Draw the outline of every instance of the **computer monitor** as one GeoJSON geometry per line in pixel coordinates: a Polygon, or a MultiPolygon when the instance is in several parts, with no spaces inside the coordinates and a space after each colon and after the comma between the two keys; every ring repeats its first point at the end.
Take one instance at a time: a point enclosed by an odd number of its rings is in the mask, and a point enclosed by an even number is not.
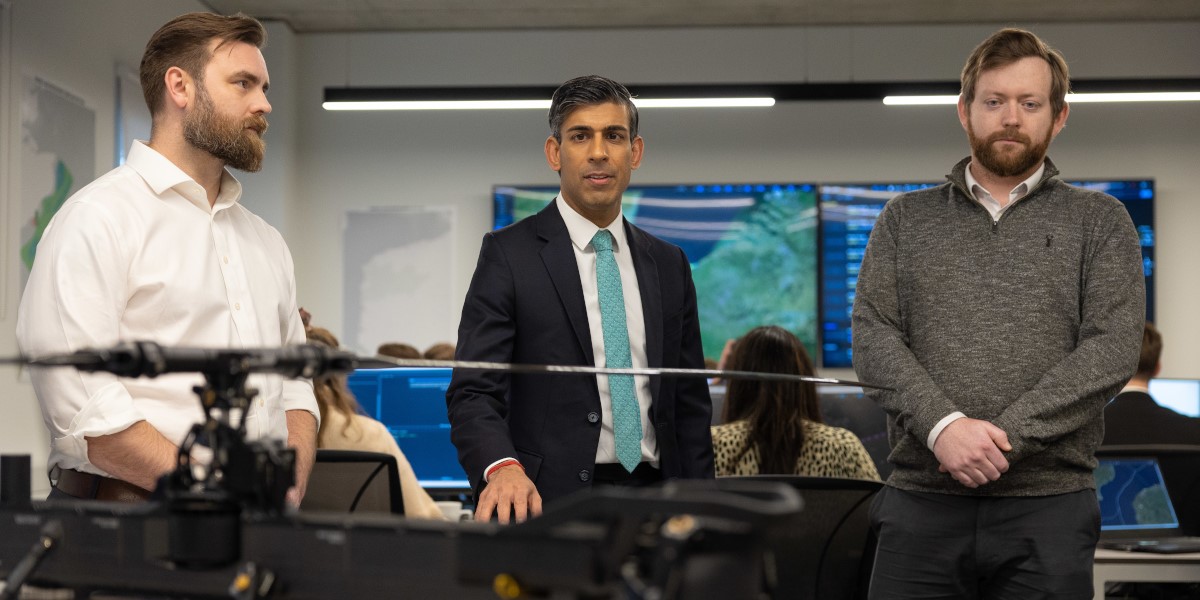
{"type": "Polygon", "coordinates": [[[1149,392],[1157,404],[1186,416],[1200,418],[1200,380],[1194,379],[1165,379],[1155,378],[1150,381],[1149,392]]]}
{"type": "Polygon", "coordinates": [[[1105,532],[1147,533],[1171,531],[1179,528],[1179,522],[1159,465],[1154,458],[1131,457],[1127,458],[1100,458],[1094,474],[1101,515],[1101,529],[1105,532]]]}
{"type": "Polygon", "coordinates": [[[354,371],[348,378],[348,385],[367,415],[383,423],[394,437],[411,465],[421,486],[425,488],[451,490],[464,490],[470,487],[468,478],[458,461],[456,449],[450,441],[450,431],[445,398],[452,372],[451,368],[394,368],[390,369],[362,369],[354,371]]]}

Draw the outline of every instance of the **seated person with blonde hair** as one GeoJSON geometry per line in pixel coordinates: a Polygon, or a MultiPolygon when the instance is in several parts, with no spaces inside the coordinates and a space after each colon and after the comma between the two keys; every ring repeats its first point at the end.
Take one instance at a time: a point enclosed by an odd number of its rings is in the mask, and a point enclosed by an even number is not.
{"type": "MultiPolygon", "coordinates": [[[[360,406],[347,385],[346,375],[330,375],[314,379],[314,390],[321,417],[321,424],[318,434],[317,447],[326,449],[366,451],[389,454],[395,457],[398,467],[405,517],[444,520],[444,515],[432,498],[420,485],[412,468],[393,437],[382,423],[362,414],[360,406]]],[[[330,331],[319,327],[308,327],[306,331],[308,342],[338,349],[339,341],[330,331]]]]}
{"type": "MultiPolygon", "coordinates": [[[[712,427],[716,474],[720,476],[771,474],[868,479],[880,480],[874,463],[858,438],[847,430],[822,424],[815,385],[810,382],[731,379],[727,383],[722,425],[712,427]]],[[[753,329],[737,340],[732,349],[726,368],[730,370],[778,373],[813,376],[812,364],[801,342],[792,333],[778,326],[764,326],[753,329]]]]}

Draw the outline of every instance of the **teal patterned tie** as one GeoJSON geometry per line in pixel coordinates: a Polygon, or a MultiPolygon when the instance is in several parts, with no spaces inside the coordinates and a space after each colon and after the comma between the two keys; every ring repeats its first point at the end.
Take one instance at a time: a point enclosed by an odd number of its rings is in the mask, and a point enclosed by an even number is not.
{"type": "MultiPolygon", "coordinates": [[[[613,253],[613,236],[608,230],[600,229],[591,240],[596,254],[596,274],[606,361],[605,366],[611,368],[631,368],[632,364],[621,278],[613,253]]],[[[632,472],[641,460],[642,425],[640,419],[640,408],[636,397],[633,376],[625,375],[608,375],[617,458],[627,471],[632,472]]]]}

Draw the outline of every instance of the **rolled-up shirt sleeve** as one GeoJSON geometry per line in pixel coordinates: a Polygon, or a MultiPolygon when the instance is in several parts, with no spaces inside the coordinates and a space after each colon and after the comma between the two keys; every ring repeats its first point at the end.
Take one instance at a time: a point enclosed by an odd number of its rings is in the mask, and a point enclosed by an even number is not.
{"type": "MultiPolygon", "coordinates": [[[[17,323],[17,340],[22,353],[34,357],[73,352],[80,349],[111,346],[120,339],[120,318],[126,295],[125,263],[128,251],[104,210],[93,204],[80,202],[65,205],[45,231],[23,295],[17,323]]],[[[52,448],[60,455],[59,466],[103,473],[88,461],[86,438],[118,433],[144,418],[125,386],[113,375],[102,373],[84,373],[71,368],[32,368],[30,374],[51,437],[52,448]]]]}

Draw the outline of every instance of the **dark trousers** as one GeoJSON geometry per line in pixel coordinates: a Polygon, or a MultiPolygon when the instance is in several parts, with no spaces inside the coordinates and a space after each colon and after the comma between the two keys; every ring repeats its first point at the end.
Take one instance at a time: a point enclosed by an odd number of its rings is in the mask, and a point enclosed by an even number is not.
{"type": "Polygon", "coordinates": [[[1092,569],[1100,522],[1098,503],[1093,489],[1044,497],[977,497],[911,492],[887,486],[873,500],[869,517],[880,538],[868,597],[872,600],[908,598],[960,600],[1089,599],[1093,597],[1092,569]]]}

